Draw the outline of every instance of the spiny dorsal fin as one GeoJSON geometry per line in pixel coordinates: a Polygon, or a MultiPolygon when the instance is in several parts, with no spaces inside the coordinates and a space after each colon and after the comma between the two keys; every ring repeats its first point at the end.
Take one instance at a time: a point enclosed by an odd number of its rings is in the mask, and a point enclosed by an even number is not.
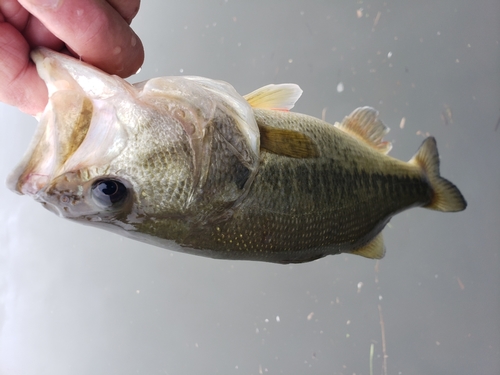
{"type": "Polygon", "coordinates": [[[358,249],[351,252],[352,254],[361,256],[372,259],[380,259],[384,257],[385,253],[385,247],[383,239],[382,233],[379,233],[375,238],[363,247],[358,249]]]}
{"type": "Polygon", "coordinates": [[[296,158],[315,158],[319,156],[318,150],[314,142],[307,136],[297,131],[270,127],[266,125],[258,124],[260,132],[260,145],[261,149],[275,154],[296,158]]]}
{"type": "Polygon", "coordinates": [[[268,109],[284,111],[289,111],[300,97],[303,92],[297,84],[271,84],[260,88],[248,94],[243,96],[253,108],[268,109]]]}
{"type": "Polygon", "coordinates": [[[388,133],[390,129],[378,118],[378,111],[370,107],[361,107],[356,109],[340,123],[335,124],[336,127],[354,136],[380,152],[386,154],[391,150],[392,146],[391,142],[385,141],[383,139],[384,135],[388,133]]]}

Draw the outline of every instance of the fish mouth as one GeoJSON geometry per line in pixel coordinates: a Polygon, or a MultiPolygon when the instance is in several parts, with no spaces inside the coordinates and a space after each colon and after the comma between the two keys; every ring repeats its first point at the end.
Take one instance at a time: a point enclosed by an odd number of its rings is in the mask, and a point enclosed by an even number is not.
{"type": "Polygon", "coordinates": [[[9,188],[22,194],[33,196],[52,180],[54,176],[64,173],[64,165],[68,162],[84,140],[88,132],[92,118],[93,108],[92,102],[82,94],[74,91],[57,91],[51,97],[40,119],[39,124],[31,145],[23,160],[10,177],[8,181],[9,188]]]}
{"type": "Polygon", "coordinates": [[[44,201],[39,194],[53,179],[66,173],[97,166],[107,163],[121,152],[125,146],[127,137],[124,127],[117,118],[114,102],[123,99],[123,93],[130,96],[132,90],[127,82],[105,73],[74,58],[43,48],[32,50],[31,57],[35,63],[39,76],[45,81],[49,94],[49,100],[39,119],[39,123],[30,145],[24,157],[8,178],[7,185],[14,192],[31,196],[38,201],[44,201]]]}

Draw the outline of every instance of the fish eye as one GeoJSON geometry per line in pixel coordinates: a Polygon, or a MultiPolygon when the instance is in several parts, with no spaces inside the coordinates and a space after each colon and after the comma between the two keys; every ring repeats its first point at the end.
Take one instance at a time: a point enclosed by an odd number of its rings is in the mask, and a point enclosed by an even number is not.
{"type": "Polygon", "coordinates": [[[113,179],[102,179],[94,182],[91,187],[92,197],[95,203],[100,206],[104,208],[108,208],[116,205],[123,202],[126,198],[128,194],[128,191],[124,184],[117,180],[113,179]]]}

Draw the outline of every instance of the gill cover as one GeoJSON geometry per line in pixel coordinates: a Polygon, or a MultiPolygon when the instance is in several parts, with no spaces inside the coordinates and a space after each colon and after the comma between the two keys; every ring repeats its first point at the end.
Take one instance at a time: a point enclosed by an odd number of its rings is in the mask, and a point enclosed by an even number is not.
{"type": "Polygon", "coordinates": [[[225,82],[194,76],[174,76],[156,78],[133,85],[140,90],[140,100],[156,103],[164,107],[173,118],[180,123],[188,136],[193,155],[193,188],[189,195],[188,206],[195,201],[196,196],[201,194],[206,183],[212,161],[212,154],[214,150],[214,132],[218,132],[224,143],[224,148],[232,150],[233,154],[245,168],[249,170],[249,175],[244,184],[243,195],[247,192],[248,188],[256,174],[259,161],[260,139],[259,129],[255,120],[251,106],[231,85],[225,82]]]}

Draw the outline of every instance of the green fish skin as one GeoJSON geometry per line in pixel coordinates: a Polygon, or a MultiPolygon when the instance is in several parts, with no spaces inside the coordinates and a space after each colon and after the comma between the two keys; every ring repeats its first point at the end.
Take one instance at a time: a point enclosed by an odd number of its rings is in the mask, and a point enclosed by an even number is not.
{"type": "Polygon", "coordinates": [[[392,216],[414,206],[449,212],[465,210],[467,204],[458,189],[439,174],[439,157],[434,137],[427,138],[409,163],[387,156],[392,144],[382,139],[389,129],[378,119],[378,112],[369,107],[358,108],[341,122],[333,125],[307,115],[289,112],[303,91],[294,84],[269,85],[241,97],[229,84],[200,77],[163,77],[132,85],[118,77],[108,75],[80,61],[46,49],[38,49],[31,53],[40,75],[47,85],[50,98],[28,152],[8,180],[9,187],[18,193],[29,195],[60,216],[173,250],[221,259],[254,260],[281,263],[303,263],[332,254],[349,253],[377,259],[384,257],[385,249],[381,232],[392,216]]]}

